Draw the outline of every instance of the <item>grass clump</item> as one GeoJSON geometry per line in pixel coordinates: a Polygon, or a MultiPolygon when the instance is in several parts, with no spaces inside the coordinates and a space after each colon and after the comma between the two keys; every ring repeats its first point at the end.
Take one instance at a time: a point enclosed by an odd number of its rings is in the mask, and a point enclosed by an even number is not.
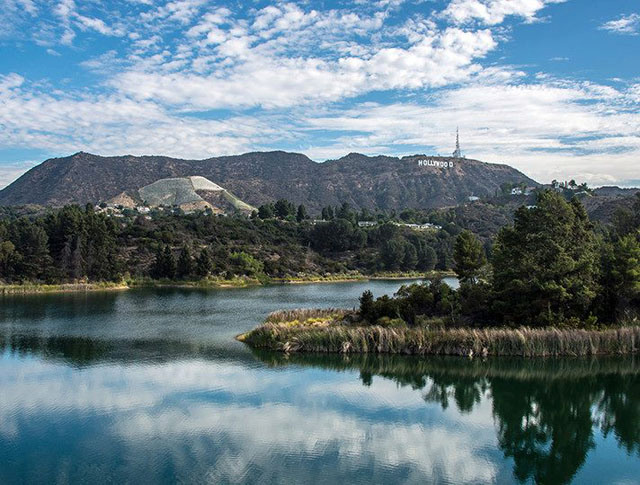
{"type": "Polygon", "coordinates": [[[300,311],[303,318],[291,318],[295,312],[276,312],[264,324],[238,339],[253,347],[287,352],[364,353],[385,353],[394,354],[480,356],[490,355],[531,357],[538,356],[585,356],[627,354],[637,353],[640,346],[640,327],[636,326],[597,330],[588,330],[545,328],[487,328],[483,329],[461,328],[449,329],[392,325],[359,325],[345,321],[346,314],[341,319],[324,309],[326,319],[322,325],[307,323],[314,311],[300,311]]]}

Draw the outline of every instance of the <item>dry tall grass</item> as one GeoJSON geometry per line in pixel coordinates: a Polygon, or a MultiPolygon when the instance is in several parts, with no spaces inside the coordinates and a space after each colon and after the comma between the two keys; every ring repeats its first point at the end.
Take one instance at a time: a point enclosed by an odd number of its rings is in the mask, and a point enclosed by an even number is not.
{"type": "Polygon", "coordinates": [[[629,354],[638,352],[640,345],[640,326],[602,330],[562,330],[553,328],[541,329],[524,328],[514,329],[449,329],[439,330],[403,327],[386,328],[379,326],[354,326],[335,324],[321,327],[301,325],[289,326],[281,318],[272,318],[263,325],[239,338],[253,347],[288,352],[370,353],[425,354],[477,356],[491,355],[532,357],[537,356],[579,356],[629,354]]]}

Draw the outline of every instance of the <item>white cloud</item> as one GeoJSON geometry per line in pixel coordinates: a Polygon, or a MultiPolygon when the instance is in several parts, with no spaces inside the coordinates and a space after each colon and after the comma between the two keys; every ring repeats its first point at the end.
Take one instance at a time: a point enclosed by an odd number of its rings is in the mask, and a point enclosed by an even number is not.
{"type": "MultiPolygon", "coordinates": [[[[498,61],[485,59],[505,41],[503,21],[510,17],[533,23],[547,5],[561,0],[451,0],[438,15],[425,8],[402,19],[396,12],[402,1],[357,2],[328,10],[307,2],[275,2],[262,7],[214,6],[203,0],[131,0],[127,12],[109,11],[100,2],[58,1],[51,8],[31,0],[4,0],[18,16],[54,14],[55,24],[43,22],[35,40],[54,56],[66,50],[52,50],[58,42],[70,44],[85,31],[120,37],[116,46],[77,63],[98,79],[89,86],[35,84],[15,73],[0,78],[0,144],[7,147],[32,148],[63,154],[81,149],[102,153],[160,153],[184,157],[201,157],[261,148],[263,143],[303,151],[321,159],[340,156],[349,151],[402,154],[425,146],[444,153],[451,151],[450,131],[458,124],[462,126],[466,148],[478,158],[513,163],[541,180],[549,180],[548,171],[560,178],[579,177],[581,163],[587,176],[623,179],[637,178],[630,167],[636,155],[640,85],[625,87],[625,81],[618,80],[614,87],[555,79],[545,72],[529,73],[498,61]],[[216,110],[215,119],[206,119],[208,110],[216,110]]],[[[617,30],[628,30],[638,16],[634,14],[617,20],[617,30]]]]}
{"type": "MultiPolygon", "coordinates": [[[[172,115],[155,103],[135,101],[116,95],[74,97],[44,93],[25,83],[22,77],[13,74],[0,78],[0,124],[3,128],[0,132],[0,147],[35,148],[56,153],[69,153],[82,150],[105,154],[131,153],[136,154],[167,154],[172,156],[202,158],[214,155],[235,153],[248,150],[260,136],[266,136],[274,140],[285,139],[290,135],[282,127],[272,126],[265,120],[254,119],[246,116],[237,116],[222,120],[207,120],[187,117],[183,118],[172,115]]],[[[0,171],[5,182],[20,172],[14,168],[5,166],[0,171]]]]}
{"type": "Polygon", "coordinates": [[[631,14],[622,16],[618,19],[609,21],[600,26],[600,29],[612,32],[619,34],[636,35],[640,34],[640,14],[633,13],[631,14]]]}
{"type": "Polygon", "coordinates": [[[177,22],[183,25],[188,25],[199,13],[201,9],[207,2],[206,0],[175,0],[168,2],[164,5],[155,9],[153,11],[142,14],[141,18],[147,22],[152,22],[159,19],[163,19],[177,22]]]}
{"type": "Polygon", "coordinates": [[[465,24],[473,21],[477,21],[486,25],[496,25],[502,23],[506,17],[513,16],[522,18],[528,22],[536,21],[536,14],[550,3],[560,3],[566,0],[452,0],[444,11],[442,12],[441,16],[457,24],[465,24]]]}
{"type": "Polygon", "coordinates": [[[82,30],[93,30],[101,34],[108,36],[120,36],[125,34],[121,29],[111,27],[105,24],[105,22],[100,19],[87,17],[79,14],[75,14],[75,19],[82,30]]]}
{"type": "Polygon", "coordinates": [[[434,147],[436,153],[450,153],[453,148],[453,134],[457,125],[461,127],[463,147],[469,157],[492,162],[514,165],[540,181],[569,178],[588,179],[592,182],[603,183],[635,176],[637,161],[640,157],[640,102],[634,100],[635,87],[625,91],[589,84],[548,83],[514,85],[498,83],[494,85],[473,85],[441,91],[428,106],[417,103],[358,106],[349,110],[331,110],[324,116],[309,117],[306,122],[316,130],[332,130],[346,134],[325,148],[315,147],[311,152],[318,157],[335,157],[337,147],[343,147],[344,152],[389,153],[407,154],[409,147],[434,147]]]}
{"type": "Polygon", "coordinates": [[[0,172],[0,190],[18,178],[31,168],[41,162],[40,160],[38,161],[24,161],[13,163],[4,163],[0,172]]]}
{"type": "Polygon", "coordinates": [[[380,49],[368,57],[344,57],[333,61],[319,58],[285,57],[270,55],[269,47],[253,46],[247,37],[233,38],[216,48],[225,59],[237,59],[238,63],[226,70],[208,75],[181,72],[160,74],[155,66],[153,70],[130,70],[115,77],[110,83],[119,90],[138,99],[153,99],[192,110],[199,110],[212,108],[261,106],[267,108],[281,108],[305,104],[337,101],[371,91],[395,89],[413,89],[442,86],[466,80],[481,72],[483,68],[473,62],[492,50],[497,45],[489,29],[470,32],[450,27],[407,48],[392,47],[380,49]]]}

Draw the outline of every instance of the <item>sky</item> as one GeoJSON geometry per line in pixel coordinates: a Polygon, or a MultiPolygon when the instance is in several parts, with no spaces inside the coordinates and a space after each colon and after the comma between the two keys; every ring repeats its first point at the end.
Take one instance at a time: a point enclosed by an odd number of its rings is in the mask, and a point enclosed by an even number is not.
{"type": "Polygon", "coordinates": [[[265,1],[147,0],[0,0],[0,188],[43,160],[83,151],[103,155],[165,155],[183,158],[203,158],[262,150],[300,151],[319,162],[357,152],[373,155],[451,154],[459,126],[462,149],[468,158],[512,165],[540,182],[574,179],[596,185],[640,186],[640,0],[353,0],[282,2],[265,1]]]}

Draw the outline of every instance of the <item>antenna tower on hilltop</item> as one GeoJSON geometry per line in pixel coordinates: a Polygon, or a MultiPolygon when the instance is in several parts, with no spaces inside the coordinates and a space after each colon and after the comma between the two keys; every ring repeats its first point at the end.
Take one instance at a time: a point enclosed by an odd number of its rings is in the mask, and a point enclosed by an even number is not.
{"type": "Polygon", "coordinates": [[[457,127],[456,132],[456,145],[455,150],[452,154],[453,158],[462,158],[462,154],[460,146],[459,137],[459,130],[457,127]]]}

